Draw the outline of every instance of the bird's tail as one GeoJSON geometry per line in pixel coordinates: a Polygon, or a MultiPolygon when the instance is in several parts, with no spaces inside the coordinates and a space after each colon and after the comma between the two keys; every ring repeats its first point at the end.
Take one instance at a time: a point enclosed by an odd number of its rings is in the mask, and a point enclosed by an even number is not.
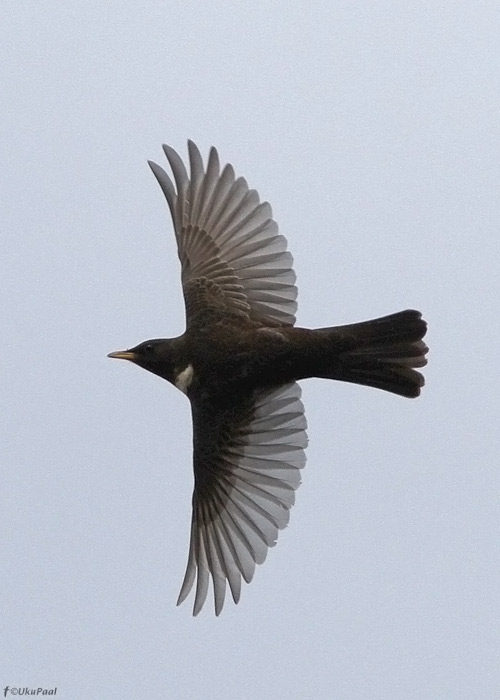
{"type": "Polygon", "coordinates": [[[418,396],[425,379],[415,368],[423,367],[427,362],[425,355],[428,349],[423,340],[427,327],[419,312],[411,309],[394,314],[365,322],[329,329],[349,339],[349,349],[339,355],[331,374],[322,374],[321,376],[348,382],[352,382],[377,388],[410,398],[418,396]]]}

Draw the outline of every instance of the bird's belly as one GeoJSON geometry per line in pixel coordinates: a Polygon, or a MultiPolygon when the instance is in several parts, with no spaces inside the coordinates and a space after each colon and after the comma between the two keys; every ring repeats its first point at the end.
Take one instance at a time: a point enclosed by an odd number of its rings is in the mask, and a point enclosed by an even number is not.
{"type": "Polygon", "coordinates": [[[286,339],[277,335],[262,338],[260,334],[249,339],[239,339],[235,342],[224,342],[219,338],[213,344],[207,343],[204,348],[192,361],[193,371],[192,390],[198,387],[205,392],[215,393],[238,392],[250,393],[258,389],[283,384],[285,380],[286,368],[290,363],[290,349],[286,339]]]}

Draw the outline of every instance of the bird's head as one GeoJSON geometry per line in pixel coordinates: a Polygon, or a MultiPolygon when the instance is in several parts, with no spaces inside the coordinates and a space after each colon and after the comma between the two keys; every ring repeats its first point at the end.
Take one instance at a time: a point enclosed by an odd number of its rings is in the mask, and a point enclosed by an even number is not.
{"type": "Polygon", "coordinates": [[[134,347],[128,350],[112,352],[108,354],[108,358],[121,359],[127,360],[163,378],[174,384],[174,354],[175,340],[167,339],[153,339],[145,341],[134,347]]]}

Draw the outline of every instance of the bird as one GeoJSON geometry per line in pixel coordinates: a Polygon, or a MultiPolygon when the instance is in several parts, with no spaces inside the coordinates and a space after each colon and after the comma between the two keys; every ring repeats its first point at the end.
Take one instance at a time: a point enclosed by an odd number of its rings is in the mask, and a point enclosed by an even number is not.
{"type": "Polygon", "coordinates": [[[306,460],[307,428],[299,381],[308,378],[324,378],[365,385],[410,398],[418,397],[425,381],[418,369],[425,365],[428,348],[423,341],[427,328],[420,312],[410,309],[366,321],[338,326],[310,329],[296,326],[297,296],[296,277],[285,237],[280,233],[269,206],[228,163],[222,169],[217,148],[211,147],[205,167],[198,146],[188,140],[189,169],[172,146],[162,146],[174,179],[158,164],[148,161],[169,206],[178,250],[187,328],[180,337],[147,340],[127,350],[112,352],[107,357],[126,360],[168,381],[188,397],[192,413],[194,486],[187,567],[177,603],[182,603],[195,586],[193,615],[197,615],[205,604],[211,583],[216,616],[222,612],[228,586],[235,604],[240,600],[242,582],[251,582],[257,564],[263,564],[269,549],[276,544],[279,531],[286,527],[306,460]]]}

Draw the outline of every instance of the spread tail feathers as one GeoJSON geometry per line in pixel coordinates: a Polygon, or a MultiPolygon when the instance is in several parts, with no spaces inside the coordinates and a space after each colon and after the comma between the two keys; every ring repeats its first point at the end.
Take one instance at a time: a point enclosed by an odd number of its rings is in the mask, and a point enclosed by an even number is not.
{"type": "Polygon", "coordinates": [[[408,310],[369,321],[335,328],[335,331],[352,341],[350,348],[340,354],[338,363],[330,376],[335,379],[370,386],[411,398],[418,396],[424,383],[423,375],[414,369],[424,366],[427,362],[425,355],[429,349],[422,340],[426,332],[426,324],[418,311],[408,310]]]}

